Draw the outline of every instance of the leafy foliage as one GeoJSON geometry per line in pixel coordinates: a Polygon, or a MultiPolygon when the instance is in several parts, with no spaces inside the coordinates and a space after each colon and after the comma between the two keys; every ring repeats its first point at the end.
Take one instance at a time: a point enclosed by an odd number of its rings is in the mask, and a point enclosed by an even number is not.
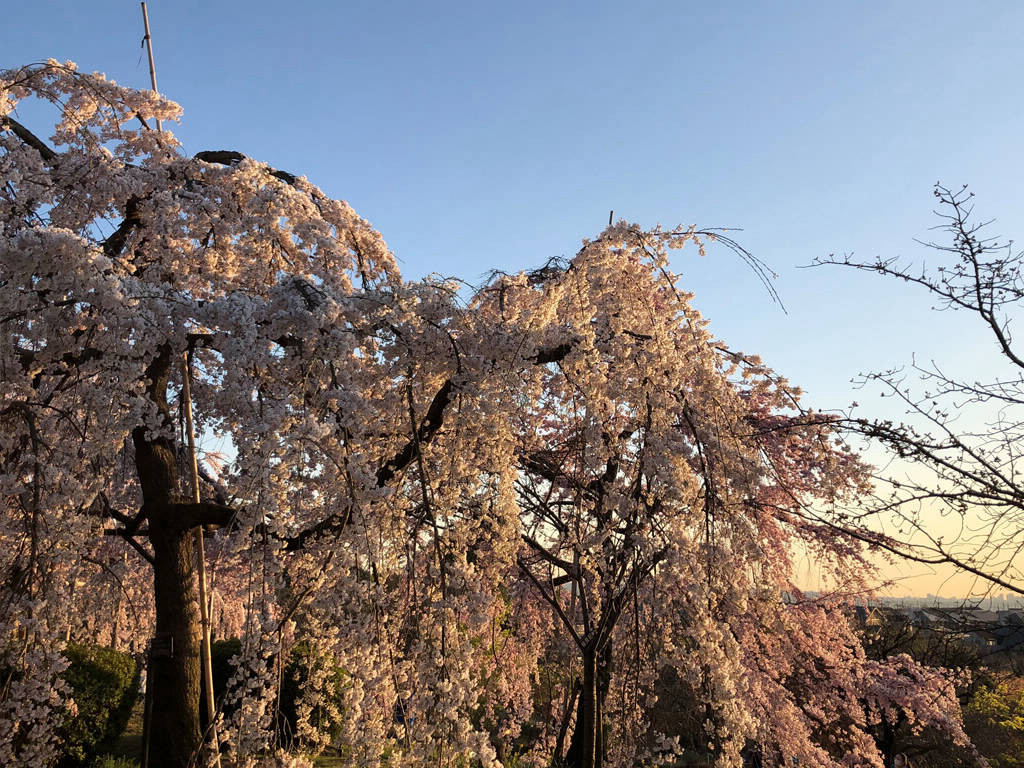
{"type": "Polygon", "coordinates": [[[988,687],[981,687],[964,711],[965,725],[969,729],[976,744],[981,752],[987,756],[993,768],[1021,768],[1024,764],[1024,679],[1017,678],[988,687]]]}
{"type": "Polygon", "coordinates": [[[71,664],[64,674],[65,681],[69,684],[77,713],[66,718],[62,730],[63,765],[85,765],[98,755],[109,749],[124,730],[139,695],[139,666],[130,655],[100,646],[70,643],[65,652],[71,664]]]}

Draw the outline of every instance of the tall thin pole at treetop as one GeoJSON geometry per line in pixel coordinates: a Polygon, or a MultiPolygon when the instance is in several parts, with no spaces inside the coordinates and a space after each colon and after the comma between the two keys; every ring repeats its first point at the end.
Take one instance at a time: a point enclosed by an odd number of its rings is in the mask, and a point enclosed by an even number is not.
{"type": "MultiPolygon", "coordinates": [[[[142,11],[144,26],[144,41],[147,47],[149,67],[152,87],[154,92],[158,91],[157,84],[151,34],[150,29],[146,4],[145,2],[141,2],[142,11]]],[[[162,131],[161,121],[157,117],[156,126],[158,131],[162,131]]]]}
{"type": "MultiPolygon", "coordinates": [[[[203,531],[202,526],[197,526],[194,532],[198,578],[200,613],[202,626],[201,649],[201,661],[205,691],[204,702],[206,706],[207,720],[212,752],[217,766],[220,766],[219,742],[215,721],[216,709],[214,699],[212,673],[212,659],[210,637],[211,630],[207,590],[203,531]]],[[[193,497],[193,501],[197,504],[201,502],[195,442],[190,381],[191,375],[187,351],[180,364],[182,383],[182,399],[185,411],[193,497]]],[[[141,1],[142,12],[152,88],[154,92],[158,91],[150,28],[146,3],[141,1]]],[[[157,131],[162,131],[161,121],[156,119],[157,131]]],[[[148,754],[148,744],[143,748],[148,754]]]]}

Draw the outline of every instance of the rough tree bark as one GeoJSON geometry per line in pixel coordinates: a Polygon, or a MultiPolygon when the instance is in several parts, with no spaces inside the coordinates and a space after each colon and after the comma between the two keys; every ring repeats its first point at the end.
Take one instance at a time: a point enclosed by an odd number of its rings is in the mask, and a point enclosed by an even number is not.
{"type": "Polygon", "coordinates": [[[598,768],[602,765],[604,753],[603,729],[604,703],[610,680],[610,645],[591,643],[582,651],[583,665],[582,685],[577,703],[576,720],[569,748],[564,761],[565,768],[598,768]]]}
{"type": "Polygon", "coordinates": [[[157,516],[151,523],[151,540],[154,552],[154,589],[157,638],[171,638],[169,659],[161,654],[151,654],[148,683],[154,686],[152,699],[149,764],[153,768],[185,768],[201,746],[199,713],[201,624],[194,575],[194,552],[189,534],[161,524],[157,516]]]}
{"type": "MultiPolygon", "coordinates": [[[[179,516],[187,506],[177,503],[178,483],[176,458],[172,441],[165,436],[152,436],[144,426],[133,430],[136,467],[143,495],[143,509],[149,525],[149,536],[153,549],[154,603],[156,618],[156,651],[150,657],[147,685],[152,686],[149,757],[151,768],[185,768],[201,746],[199,715],[201,626],[194,568],[194,552],[188,530],[179,516]]],[[[147,369],[149,383],[147,395],[157,406],[167,427],[171,422],[166,393],[171,369],[170,350],[164,347],[147,369]]]]}

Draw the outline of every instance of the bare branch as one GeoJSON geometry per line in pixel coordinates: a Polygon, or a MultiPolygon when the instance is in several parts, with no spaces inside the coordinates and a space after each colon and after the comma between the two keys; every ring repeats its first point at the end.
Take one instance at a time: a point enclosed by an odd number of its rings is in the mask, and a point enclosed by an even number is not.
{"type": "Polygon", "coordinates": [[[8,115],[0,118],[0,126],[10,129],[14,134],[26,144],[37,150],[44,161],[51,164],[59,155],[24,126],[13,118],[8,115]]]}

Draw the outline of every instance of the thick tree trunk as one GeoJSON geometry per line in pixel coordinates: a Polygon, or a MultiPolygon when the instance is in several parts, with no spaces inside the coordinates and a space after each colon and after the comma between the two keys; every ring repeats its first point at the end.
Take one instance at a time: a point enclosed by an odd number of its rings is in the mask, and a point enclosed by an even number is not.
{"type": "Polygon", "coordinates": [[[157,653],[151,659],[148,681],[153,687],[149,757],[149,767],[154,768],[185,768],[201,746],[199,721],[201,624],[197,594],[194,580],[193,549],[189,532],[156,532],[152,520],[150,537],[154,547],[154,589],[156,616],[157,653]],[[165,655],[164,650],[170,650],[169,659],[165,655]]]}
{"type": "MultiPolygon", "coordinates": [[[[201,746],[199,719],[201,624],[194,572],[191,536],[175,517],[178,489],[177,466],[173,442],[165,436],[154,436],[141,426],[133,431],[136,467],[140,483],[154,557],[154,602],[156,618],[156,632],[146,684],[152,687],[149,733],[148,765],[152,768],[186,768],[201,746]]],[[[148,395],[162,414],[165,428],[171,424],[166,395],[171,367],[169,350],[164,348],[146,371],[149,379],[148,395]]]]}

